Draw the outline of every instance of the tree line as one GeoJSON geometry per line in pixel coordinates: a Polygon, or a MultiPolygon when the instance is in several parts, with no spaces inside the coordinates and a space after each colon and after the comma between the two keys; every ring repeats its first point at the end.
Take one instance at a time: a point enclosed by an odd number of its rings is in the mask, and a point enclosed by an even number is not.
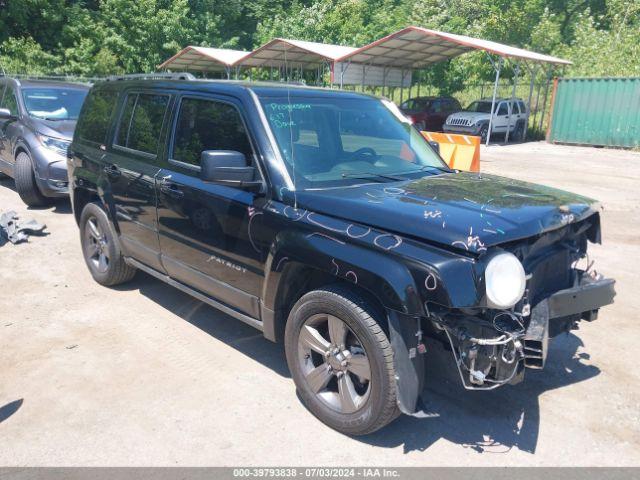
{"type": "MultiPolygon", "coordinates": [[[[187,45],[196,45],[251,50],[276,36],[353,46],[360,46],[408,25],[414,25],[484,38],[566,58],[574,62],[564,74],[574,76],[640,76],[640,0],[284,0],[0,0],[0,65],[6,72],[31,74],[99,76],[111,74],[155,71],[160,63],[187,45]]],[[[492,80],[493,71],[483,54],[475,53],[436,65],[423,73],[433,85],[447,85],[449,91],[455,91],[465,83],[492,80]]]]}

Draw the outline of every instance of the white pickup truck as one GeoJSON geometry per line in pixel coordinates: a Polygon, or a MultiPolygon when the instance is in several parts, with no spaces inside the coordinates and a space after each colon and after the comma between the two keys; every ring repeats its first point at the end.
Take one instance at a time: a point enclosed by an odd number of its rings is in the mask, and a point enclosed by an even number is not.
{"type": "MultiPolygon", "coordinates": [[[[524,101],[518,98],[512,100],[507,98],[496,98],[495,104],[496,106],[491,123],[491,135],[505,135],[509,130],[509,138],[515,141],[523,140],[529,114],[529,110],[524,101]]],[[[487,138],[491,113],[492,98],[473,101],[465,110],[449,115],[443,127],[444,132],[481,136],[483,143],[487,138]]]]}

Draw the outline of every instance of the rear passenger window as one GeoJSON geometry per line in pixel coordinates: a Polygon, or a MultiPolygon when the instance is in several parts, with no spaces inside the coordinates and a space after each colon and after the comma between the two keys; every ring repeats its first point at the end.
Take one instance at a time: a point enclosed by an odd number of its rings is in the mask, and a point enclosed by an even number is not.
{"type": "Polygon", "coordinates": [[[108,91],[94,91],[90,93],[85,101],[76,130],[76,136],[81,139],[100,144],[105,144],[113,111],[115,107],[118,96],[118,92],[108,91]]]}
{"type": "Polygon", "coordinates": [[[501,102],[499,105],[497,115],[508,115],[508,110],[507,103],[505,102],[501,102]]]}
{"type": "Polygon", "coordinates": [[[201,153],[206,150],[229,150],[241,152],[249,159],[252,155],[251,145],[239,113],[235,107],[229,104],[210,100],[190,98],[182,98],[175,131],[172,159],[189,164],[199,166],[201,153]]]}
{"type": "Polygon", "coordinates": [[[169,96],[165,95],[147,94],[128,94],[123,113],[120,119],[116,140],[116,144],[130,149],[154,155],[158,154],[159,139],[163,123],[169,100],[169,96]]]}

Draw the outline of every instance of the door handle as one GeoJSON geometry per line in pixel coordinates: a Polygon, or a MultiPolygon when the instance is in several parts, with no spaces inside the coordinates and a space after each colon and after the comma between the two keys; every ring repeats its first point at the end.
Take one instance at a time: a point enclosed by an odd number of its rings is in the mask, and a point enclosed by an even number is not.
{"type": "Polygon", "coordinates": [[[160,191],[164,194],[173,198],[181,198],[184,196],[184,192],[178,188],[177,184],[170,182],[162,181],[160,185],[160,191]]]}
{"type": "Polygon", "coordinates": [[[116,178],[120,176],[121,176],[121,171],[116,165],[112,164],[111,165],[105,166],[103,170],[109,177],[116,178]]]}

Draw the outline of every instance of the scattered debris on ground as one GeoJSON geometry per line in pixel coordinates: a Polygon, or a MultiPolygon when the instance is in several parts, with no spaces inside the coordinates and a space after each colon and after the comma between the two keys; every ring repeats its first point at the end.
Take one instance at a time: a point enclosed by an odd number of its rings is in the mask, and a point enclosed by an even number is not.
{"type": "Polygon", "coordinates": [[[15,211],[9,211],[0,214],[0,246],[3,246],[8,241],[14,244],[18,244],[23,242],[27,242],[30,235],[43,236],[49,234],[45,231],[46,225],[38,223],[34,220],[30,220],[25,222],[19,222],[19,217],[15,211]]]}

